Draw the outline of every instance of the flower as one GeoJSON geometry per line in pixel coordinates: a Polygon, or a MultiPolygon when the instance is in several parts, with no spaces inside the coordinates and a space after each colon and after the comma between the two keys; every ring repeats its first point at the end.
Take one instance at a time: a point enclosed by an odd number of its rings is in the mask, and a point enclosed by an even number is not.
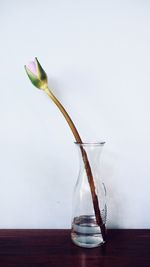
{"type": "Polygon", "coordinates": [[[35,58],[35,60],[30,62],[27,66],[25,64],[25,69],[27,74],[33,85],[37,87],[39,89],[41,89],[45,90],[48,86],[48,82],[47,75],[40,64],[37,58],[35,58]]]}
{"type": "MultiPolygon", "coordinates": [[[[33,85],[40,89],[43,89],[51,99],[57,106],[62,113],[66,120],[76,140],[76,142],[81,144],[82,142],[81,138],[76,127],[73,122],[71,118],[65,109],[59,101],[48,87],[48,81],[47,76],[45,72],[36,57],[34,61],[30,62],[25,68],[27,74],[33,85]]],[[[97,195],[94,184],[94,180],[89,161],[85,150],[84,150],[81,145],[81,151],[87,175],[92,197],[93,205],[95,213],[97,223],[100,227],[103,240],[105,240],[106,236],[105,237],[106,233],[105,224],[102,223],[102,218],[97,195]]]]}

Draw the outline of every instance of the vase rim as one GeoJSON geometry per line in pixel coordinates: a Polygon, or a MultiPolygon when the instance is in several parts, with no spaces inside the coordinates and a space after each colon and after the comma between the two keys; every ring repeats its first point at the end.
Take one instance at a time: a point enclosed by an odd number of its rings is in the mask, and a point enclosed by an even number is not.
{"type": "Polygon", "coordinates": [[[107,142],[103,141],[99,141],[93,142],[95,141],[85,142],[76,142],[78,141],[74,142],[76,145],[83,146],[102,146],[107,142]]]}

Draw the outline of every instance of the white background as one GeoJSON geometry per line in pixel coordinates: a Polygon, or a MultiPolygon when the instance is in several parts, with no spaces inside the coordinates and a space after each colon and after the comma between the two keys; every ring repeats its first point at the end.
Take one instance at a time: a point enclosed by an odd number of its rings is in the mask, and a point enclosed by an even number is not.
{"type": "Polygon", "coordinates": [[[108,228],[150,228],[150,214],[149,210],[150,202],[150,63],[150,1],[146,0],[136,1],[131,0],[119,1],[78,0],[74,1],[64,0],[40,0],[11,1],[1,0],[0,5],[0,228],[70,228],[71,216],[71,204],[72,194],[78,171],[78,155],[74,143],[74,139],[64,119],[56,107],[44,92],[37,89],[29,82],[24,70],[24,65],[37,56],[49,77],[49,85],[55,89],[53,91],[69,112],[78,128],[83,140],[105,140],[106,144],[102,154],[101,171],[107,189],[108,213],[108,228]]]}

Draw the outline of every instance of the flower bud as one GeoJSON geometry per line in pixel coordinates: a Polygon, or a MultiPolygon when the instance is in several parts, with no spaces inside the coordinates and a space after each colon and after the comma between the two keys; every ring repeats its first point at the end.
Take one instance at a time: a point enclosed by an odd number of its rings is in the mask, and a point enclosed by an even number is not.
{"type": "Polygon", "coordinates": [[[48,81],[47,76],[45,72],[39,62],[37,58],[35,58],[35,60],[29,63],[27,66],[25,64],[25,69],[27,74],[33,85],[37,87],[38,89],[42,89],[45,90],[48,86],[48,81]]]}

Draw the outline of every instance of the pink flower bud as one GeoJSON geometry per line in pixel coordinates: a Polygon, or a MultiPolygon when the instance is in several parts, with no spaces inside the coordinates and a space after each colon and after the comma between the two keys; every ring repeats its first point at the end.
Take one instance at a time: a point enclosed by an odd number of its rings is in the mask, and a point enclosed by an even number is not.
{"type": "Polygon", "coordinates": [[[29,62],[28,66],[27,66],[30,71],[35,75],[37,76],[37,72],[36,65],[35,61],[30,61],[32,62],[29,62]]]}
{"type": "Polygon", "coordinates": [[[44,70],[40,64],[37,58],[36,57],[34,61],[30,61],[28,65],[26,66],[25,64],[25,69],[27,74],[33,85],[37,87],[38,89],[42,89],[45,90],[48,86],[48,81],[47,76],[44,70]]]}

